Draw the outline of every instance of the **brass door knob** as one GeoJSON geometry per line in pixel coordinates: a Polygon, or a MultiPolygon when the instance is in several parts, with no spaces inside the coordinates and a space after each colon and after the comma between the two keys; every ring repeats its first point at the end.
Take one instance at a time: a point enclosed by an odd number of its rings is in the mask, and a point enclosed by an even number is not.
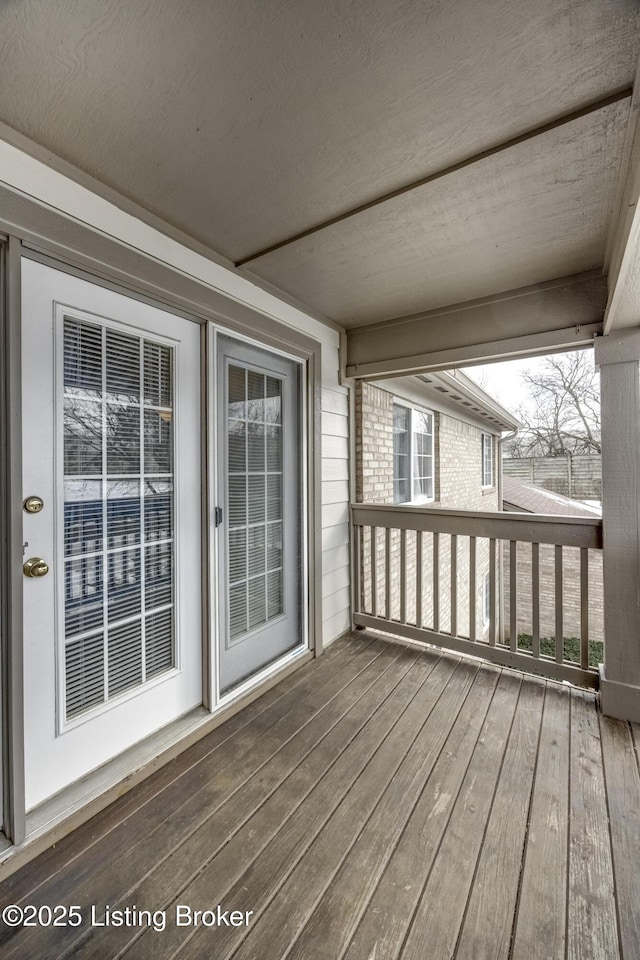
{"type": "Polygon", "coordinates": [[[49,571],[49,565],[41,558],[35,557],[29,559],[24,563],[23,568],[24,575],[31,578],[44,577],[49,571]]]}
{"type": "Polygon", "coordinates": [[[37,496],[28,496],[23,503],[23,509],[30,514],[35,514],[40,512],[43,508],[44,504],[42,499],[37,496]]]}

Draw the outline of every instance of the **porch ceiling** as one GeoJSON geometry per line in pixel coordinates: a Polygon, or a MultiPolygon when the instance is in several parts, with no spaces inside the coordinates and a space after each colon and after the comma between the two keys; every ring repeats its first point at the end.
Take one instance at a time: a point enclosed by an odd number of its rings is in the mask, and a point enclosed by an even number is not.
{"type": "Polygon", "coordinates": [[[616,199],[640,35],[636,0],[505,0],[389,3],[385,0],[256,3],[252,0],[139,0],[135,2],[13,0],[0,6],[0,121],[253,274],[348,327],[419,313],[602,267],[616,199]]]}

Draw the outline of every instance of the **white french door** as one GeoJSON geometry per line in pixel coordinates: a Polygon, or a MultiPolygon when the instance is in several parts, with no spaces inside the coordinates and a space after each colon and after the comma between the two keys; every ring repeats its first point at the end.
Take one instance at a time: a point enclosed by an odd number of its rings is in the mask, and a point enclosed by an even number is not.
{"type": "Polygon", "coordinates": [[[304,642],[303,613],[304,558],[302,532],[303,471],[301,363],[218,332],[216,377],[217,419],[217,453],[219,599],[218,640],[219,689],[224,694],[304,642]]]}
{"type": "Polygon", "coordinates": [[[201,562],[200,333],[197,324],[35,262],[23,260],[23,447],[25,575],[24,588],[24,667],[25,773],[28,810],[202,702],[201,562]]]}

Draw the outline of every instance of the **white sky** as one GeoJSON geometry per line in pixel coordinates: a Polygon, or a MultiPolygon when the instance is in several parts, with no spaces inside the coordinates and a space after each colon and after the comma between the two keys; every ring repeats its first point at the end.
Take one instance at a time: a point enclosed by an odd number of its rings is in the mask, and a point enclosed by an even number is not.
{"type": "Polygon", "coordinates": [[[544,362],[545,357],[534,357],[480,365],[473,367],[465,367],[462,371],[473,379],[508,411],[515,414],[520,405],[527,405],[528,395],[527,389],[520,376],[523,371],[528,369],[537,370],[544,362]]]}

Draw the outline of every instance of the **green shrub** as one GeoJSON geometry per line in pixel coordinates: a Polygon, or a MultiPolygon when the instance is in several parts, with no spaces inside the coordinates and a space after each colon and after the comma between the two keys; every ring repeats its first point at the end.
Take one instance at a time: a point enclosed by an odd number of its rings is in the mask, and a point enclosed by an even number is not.
{"type": "MultiPolygon", "coordinates": [[[[580,638],[574,637],[564,637],[564,660],[580,663],[580,638]]],[[[589,666],[596,666],[603,661],[603,643],[599,641],[589,641],[588,645],[589,651],[589,666]]],[[[555,639],[544,637],[539,639],[541,654],[555,658],[556,652],[555,639]]],[[[521,632],[518,636],[518,649],[532,652],[533,645],[532,636],[521,632]]]]}

